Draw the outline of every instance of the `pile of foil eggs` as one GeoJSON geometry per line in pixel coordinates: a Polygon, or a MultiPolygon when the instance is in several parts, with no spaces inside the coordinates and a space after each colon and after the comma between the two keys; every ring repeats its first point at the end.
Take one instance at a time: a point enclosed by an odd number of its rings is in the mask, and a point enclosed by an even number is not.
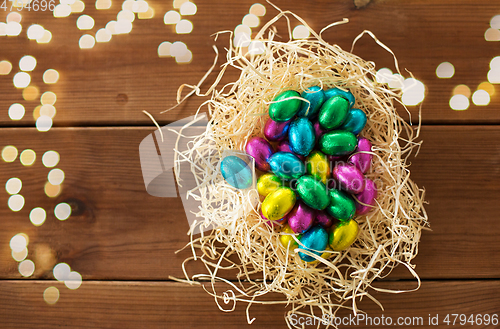
{"type": "MultiPolygon", "coordinates": [[[[367,123],[367,115],[361,110],[353,107],[356,99],[351,92],[335,88],[324,90],[314,85],[300,94],[293,90],[287,90],[277,95],[269,107],[269,118],[265,125],[263,133],[264,137],[254,137],[248,141],[245,150],[247,154],[254,158],[258,176],[257,189],[262,199],[260,214],[267,224],[282,232],[280,240],[284,248],[304,250],[326,258],[331,255],[331,251],[341,251],[349,248],[356,239],[360,228],[354,217],[368,213],[373,208],[377,194],[375,183],[364,176],[371,167],[372,157],[372,144],[368,139],[358,136],[367,123]],[[300,245],[294,240],[293,235],[300,241],[300,245]]],[[[237,188],[248,188],[252,183],[252,173],[246,162],[236,156],[229,156],[222,159],[220,167],[222,175],[229,184],[237,188]]],[[[315,258],[303,252],[299,252],[300,259],[307,262],[314,262],[315,258]]]]}

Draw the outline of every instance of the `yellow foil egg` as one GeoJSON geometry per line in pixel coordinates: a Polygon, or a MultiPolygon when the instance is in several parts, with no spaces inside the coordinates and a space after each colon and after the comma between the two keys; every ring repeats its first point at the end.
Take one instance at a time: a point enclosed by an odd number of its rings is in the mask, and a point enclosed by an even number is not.
{"type": "Polygon", "coordinates": [[[280,178],[275,175],[271,173],[266,173],[259,177],[258,181],[257,182],[257,189],[259,194],[265,197],[277,189],[282,186],[282,182],[280,178]]]}
{"type": "Polygon", "coordinates": [[[312,176],[324,184],[326,184],[331,172],[329,162],[325,154],[319,151],[315,151],[310,154],[306,161],[307,166],[307,172],[312,176]]]}
{"type": "Polygon", "coordinates": [[[352,219],[346,222],[341,222],[333,227],[329,235],[329,243],[332,250],[337,251],[341,251],[346,249],[356,240],[359,230],[358,223],[352,219]]]}
{"type": "Polygon", "coordinates": [[[265,200],[262,203],[261,210],[264,217],[270,220],[278,220],[284,217],[287,213],[291,211],[295,204],[296,200],[296,196],[293,190],[287,187],[280,187],[266,196],[265,200]]]}
{"type": "Polygon", "coordinates": [[[300,239],[301,235],[302,234],[297,234],[292,230],[288,224],[284,225],[281,232],[285,234],[280,236],[280,241],[282,245],[286,248],[288,247],[291,251],[292,250],[298,247],[298,244],[292,235],[295,235],[297,239],[300,239]]]}

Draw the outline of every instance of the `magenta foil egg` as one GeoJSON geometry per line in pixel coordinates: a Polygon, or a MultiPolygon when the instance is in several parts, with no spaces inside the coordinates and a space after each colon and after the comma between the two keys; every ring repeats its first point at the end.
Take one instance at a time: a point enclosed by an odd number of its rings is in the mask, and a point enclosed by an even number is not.
{"type": "Polygon", "coordinates": [[[267,161],[272,154],[274,153],[272,147],[266,139],[259,137],[254,137],[248,141],[246,147],[246,153],[251,156],[255,159],[255,164],[256,168],[262,171],[270,171],[270,166],[267,161]]]}
{"type": "Polygon", "coordinates": [[[302,201],[298,201],[295,205],[293,209],[284,217],[287,221],[291,229],[296,233],[303,233],[307,231],[312,225],[315,219],[316,211],[308,206],[304,203],[302,201]]]}
{"type": "Polygon", "coordinates": [[[332,176],[340,185],[341,189],[345,190],[350,193],[355,194],[361,193],[364,189],[364,177],[362,172],[352,164],[339,164],[334,167],[333,171],[332,176]]]}
{"type": "Polygon", "coordinates": [[[366,173],[370,169],[372,158],[372,154],[364,153],[357,153],[360,152],[372,152],[372,145],[370,141],[366,138],[360,137],[358,140],[358,144],[355,150],[351,156],[350,155],[349,162],[351,163],[363,173],[366,173]]]}
{"type": "Polygon", "coordinates": [[[292,151],[288,141],[286,140],[282,140],[284,141],[279,142],[277,146],[277,151],[275,152],[283,152],[292,153],[297,156],[300,160],[304,161],[305,157],[301,155],[296,154],[292,151]]]}
{"type": "Polygon", "coordinates": [[[361,202],[356,201],[356,215],[362,215],[367,213],[373,209],[373,205],[375,204],[375,200],[377,196],[377,189],[375,183],[369,179],[365,179],[365,189],[360,193],[356,195],[356,199],[361,202]]]}
{"type": "Polygon", "coordinates": [[[321,126],[319,122],[315,122],[313,125],[314,130],[316,139],[316,141],[318,141],[322,135],[326,132],[321,126]]]}
{"type": "Polygon", "coordinates": [[[291,121],[278,122],[271,120],[273,119],[268,119],[265,125],[264,130],[264,134],[266,138],[270,141],[280,141],[286,138],[290,124],[291,121]]]}
{"type": "Polygon", "coordinates": [[[328,214],[324,211],[317,211],[316,216],[314,223],[314,224],[318,224],[324,227],[324,228],[328,228],[332,226],[334,222],[337,222],[337,220],[328,214]]]}

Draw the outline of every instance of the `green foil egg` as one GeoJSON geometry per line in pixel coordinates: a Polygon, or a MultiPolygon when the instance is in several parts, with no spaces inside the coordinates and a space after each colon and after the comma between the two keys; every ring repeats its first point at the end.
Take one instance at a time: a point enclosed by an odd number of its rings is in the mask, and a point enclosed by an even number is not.
{"type": "Polygon", "coordinates": [[[259,194],[265,197],[277,189],[282,186],[282,180],[278,177],[275,175],[271,173],[266,173],[259,177],[258,181],[257,182],[257,190],[259,194]]]}
{"type": "Polygon", "coordinates": [[[274,98],[273,102],[277,103],[271,103],[269,107],[269,115],[271,119],[277,122],[282,122],[287,121],[293,118],[299,110],[302,102],[299,98],[286,99],[293,97],[300,97],[300,95],[297,91],[289,90],[281,93],[274,98]]]}
{"type": "Polygon", "coordinates": [[[359,232],[359,228],[358,223],[352,219],[347,222],[341,222],[337,225],[333,226],[329,234],[329,244],[333,251],[341,251],[347,249],[355,241],[357,237],[359,232]]]}
{"type": "Polygon", "coordinates": [[[330,165],[326,155],[319,151],[315,151],[310,154],[306,160],[306,167],[307,173],[323,183],[326,184],[329,177],[330,177],[331,171],[330,165]]]}
{"type": "Polygon", "coordinates": [[[356,209],[355,201],[353,199],[349,194],[345,192],[340,190],[331,189],[328,190],[329,202],[330,202],[326,210],[330,215],[337,219],[341,221],[348,221],[354,216],[356,209]]]}
{"type": "Polygon", "coordinates": [[[325,209],[329,204],[329,199],[326,187],[323,183],[317,180],[311,175],[305,175],[297,179],[296,190],[302,201],[312,208],[314,209],[321,210],[325,209]]]}
{"type": "Polygon", "coordinates": [[[267,195],[261,206],[261,210],[264,217],[272,221],[278,220],[282,218],[292,210],[294,206],[296,201],[296,197],[295,192],[291,189],[287,187],[281,187],[267,195]]]}
{"type": "Polygon", "coordinates": [[[281,232],[285,234],[280,235],[280,241],[283,246],[292,250],[299,246],[298,245],[298,244],[292,236],[292,235],[296,236],[296,238],[300,240],[302,234],[297,234],[292,230],[288,224],[285,224],[283,227],[281,232]]]}
{"type": "Polygon", "coordinates": [[[339,156],[345,155],[353,152],[357,145],[357,140],[356,136],[352,133],[348,131],[340,130],[336,130],[323,134],[320,139],[319,144],[320,148],[322,152],[328,155],[339,156]]]}
{"type": "Polygon", "coordinates": [[[346,118],[350,108],[348,100],[340,96],[334,96],[325,101],[322,106],[320,110],[318,120],[320,124],[323,128],[327,130],[331,130],[341,126],[346,118]]]}

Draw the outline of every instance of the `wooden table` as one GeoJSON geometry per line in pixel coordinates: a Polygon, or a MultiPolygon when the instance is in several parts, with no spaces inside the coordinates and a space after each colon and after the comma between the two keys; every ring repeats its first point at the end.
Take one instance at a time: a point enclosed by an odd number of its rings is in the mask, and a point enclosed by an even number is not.
{"type": "MultiPolygon", "coordinates": [[[[192,115],[202,100],[193,98],[167,114],[158,113],[174,105],[177,88],[182,83],[196,83],[213,62],[212,33],[221,30],[232,30],[248,12],[252,1],[196,1],[197,14],[189,17],[195,27],[191,34],[177,35],[172,27],[163,23],[163,13],[173,9],[171,1],[148,1],[155,11],[153,20],[135,20],[131,34],[114,36],[109,43],[97,43],[93,49],[79,49],[79,37],[86,33],[94,34],[118,13],[122,1],[114,1],[110,10],[95,10],[94,1],[87,1],[84,13],[95,18],[95,26],[89,33],[76,28],[77,14],[55,19],[51,12],[21,12],[23,30],[18,37],[0,37],[0,60],[9,60],[14,67],[9,75],[0,75],[0,138],[2,146],[13,145],[20,151],[31,148],[38,154],[33,166],[23,166],[18,158],[12,163],[1,162],[0,183],[17,176],[22,180],[25,206],[15,213],[7,206],[9,194],[0,192],[2,227],[0,231],[0,327],[8,328],[246,328],[245,308],[240,304],[232,314],[219,311],[213,299],[197,286],[189,286],[169,280],[169,276],[182,277],[181,263],[189,253],[173,253],[186,244],[188,226],[179,198],[154,198],[146,193],[142,178],[138,149],[139,142],[156,128],[140,110],[148,110],[163,125],[192,115]],[[53,91],[57,96],[57,113],[48,132],[37,132],[32,113],[40,100],[25,101],[12,82],[22,55],[33,55],[38,61],[30,82],[41,91],[53,91]],[[51,199],[44,194],[49,169],[42,165],[41,156],[48,150],[57,150],[61,159],[57,167],[66,172],[61,193],[51,199]],[[28,258],[35,263],[35,272],[27,278],[22,278],[9,246],[10,239],[21,231],[29,236],[28,258]],[[192,63],[180,65],[172,58],[158,58],[157,47],[163,41],[183,41],[193,53],[192,63]],[[63,261],[83,276],[83,284],[75,291],[54,279],[52,268],[63,261]],[[36,22],[52,32],[52,40],[46,45],[26,38],[26,29],[36,22]],[[56,220],[53,208],[62,201],[73,206],[73,213],[67,221],[56,220]],[[43,207],[47,212],[46,222],[37,228],[30,222],[29,213],[34,207],[43,207]],[[24,119],[12,121],[7,113],[12,103],[22,103],[26,109],[24,119]],[[60,297],[56,304],[48,305],[42,295],[50,285],[59,289],[60,297]],[[43,71],[51,68],[60,72],[59,81],[51,86],[42,82],[43,71]]],[[[298,13],[316,30],[345,17],[351,22],[326,31],[323,38],[346,49],[361,31],[370,30],[395,52],[402,68],[406,68],[425,84],[427,92],[422,107],[422,138],[424,142],[418,157],[411,159],[412,179],[427,190],[427,208],[432,230],[423,233],[416,262],[423,286],[416,292],[395,295],[375,294],[385,306],[385,317],[423,317],[425,327],[429,327],[428,319],[438,315],[440,327],[448,327],[443,321],[447,314],[484,315],[500,314],[500,226],[499,222],[500,204],[500,89],[498,85],[488,107],[471,105],[466,111],[453,111],[448,104],[455,85],[466,84],[474,92],[480,83],[487,80],[490,59],[500,55],[499,42],[486,42],[484,36],[491,18],[500,13],[500,3],[489,0],[456,0],[373,1],[359,10],[351,0],[294,2],[282,0],[275,4],[298,13]],[[435,68],[445,60],[454,64],[456,74],[450,79],[437,79],[435,68]]],[[[255,328],[284,328],[284,306],[256,306],[251,309],[255,328]]],[[[356,46],[354,53],[381,66],[394,69],[392,58],[369,38],[363,38],[356,46]]],[[[381,288],[411,289],[417,284],[406,271],[399,267],[388,279],[377,283],[381,288]]],[[[365,300],[360,307],[372,317],[383,314],[375,304],[365,300]]],[[[261,20],[266,21],[277,12],[266,2],[267,13],[261,20]]],[[[494,325],[460,325],[458,319],[454,327],[494,328],[494,325]]],[[[410,107],[413,122],[418,118],[418,107],[410,107]]],[[[0,22],[10,12],[0,9],[0,22]]],[[[216,42],[222,48],[226,39],[216,42]]]]}

